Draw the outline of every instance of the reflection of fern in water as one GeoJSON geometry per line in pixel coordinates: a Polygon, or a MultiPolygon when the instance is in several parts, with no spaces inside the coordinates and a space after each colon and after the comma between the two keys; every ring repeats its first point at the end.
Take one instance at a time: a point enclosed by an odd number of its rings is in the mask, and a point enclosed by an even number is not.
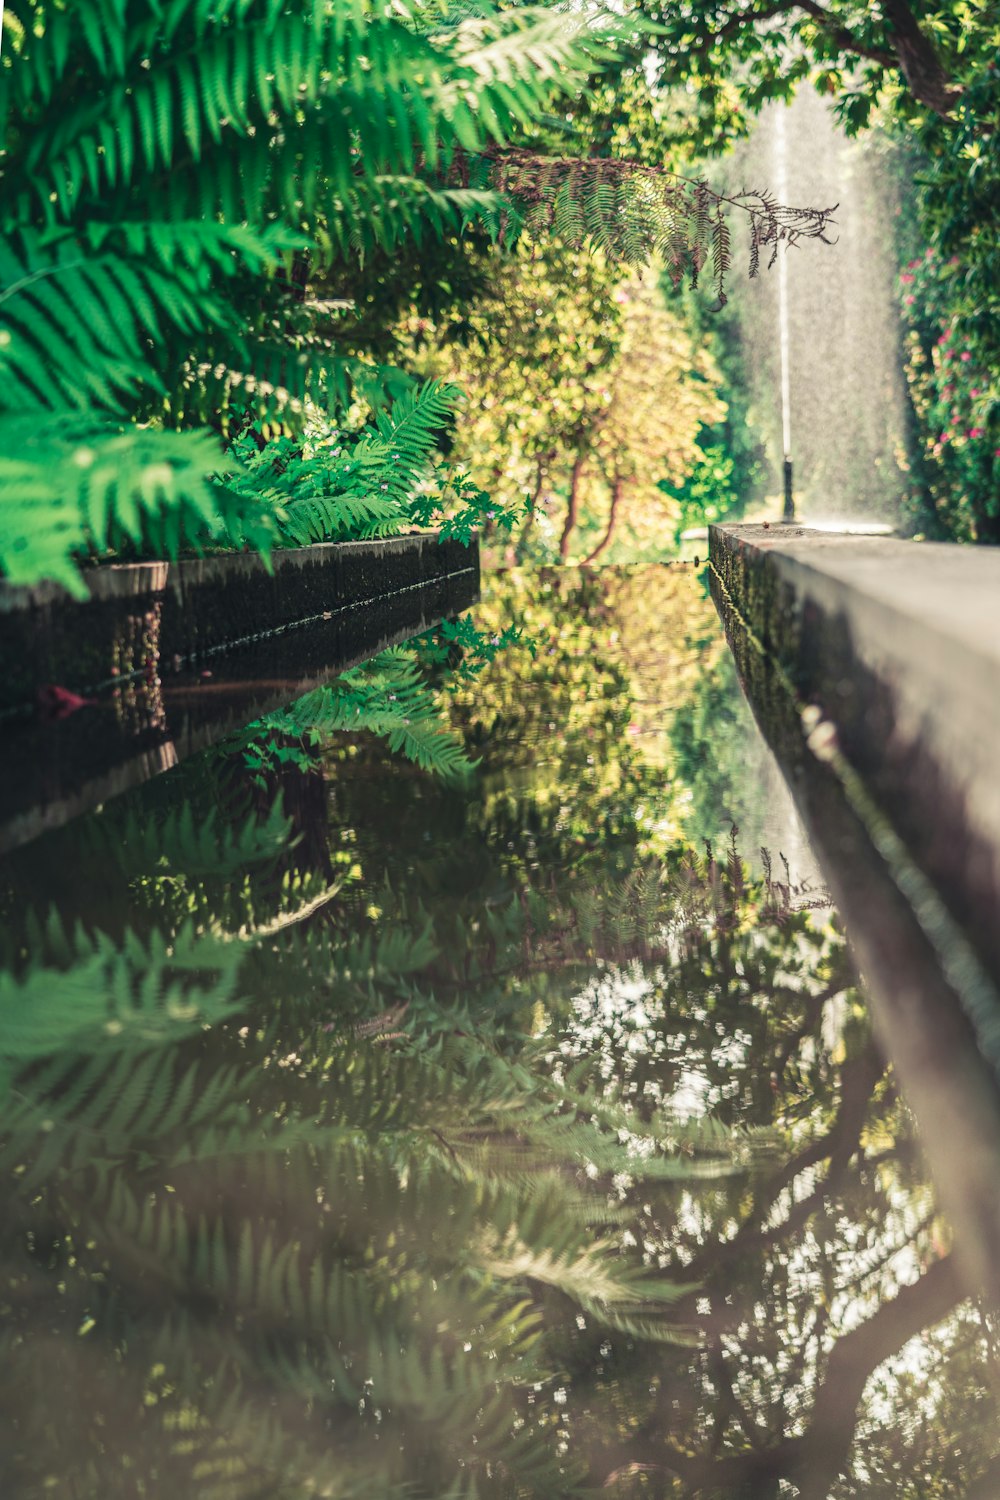
{"type": "Polygon", "coordinates": [[[388,648],[366,664],[343,673],[334,683],[318,687],[290,707],[267,716],[247,732],[244,754],[249,768],[258,776],[283,764],[311,765],[309,750],[319,747],[334,733],[366,731],[385,739],[391,751],[401,753],[424,770],[448,778],[460,777],[473,768],[459,738],[445,720],[439,696],[428,684],[415,655],[419,644],[388,648]]]}
{"type": "MultiPolygon", "coordinates": [[[[570,938],[558,903],[489,911],[465,956],[441,951],[424,918],[388,893],[377,934],[359,935],[342,918],[336,896],[308,879],[244,882],[248,864],[264,872],[281,856],[280,812],[230,831],[179,812],[148,826],[110,823],[103,848],[116,854],[144,938],[65,932],[43,912],[31,917],[2,993],[7,1098],[0,1155],[11,1191],[0,1234],[11,1308],[46,1297],[45,1338],[14,1321],[5,1359],[6,1407],[18,1418],[12,1460],[30,1485],[55,1472],[68,1494],[133,1494],[137,1471],[160,1492],[203,1496],[304,1495],[556,1495],[571,1492],[577,1470],[554,1440],[556,1409],[536,1386],[554,1373],[538,1313],[554,1296],[570,1320],[582,1314],[638,1338],[677,1337],[668,1315],[677,1288],[626,1248],[613,1178],[652,1183],[731,1169],[735,1146],[728,1134],[681,1126],[659,1107],[641,1112],[581,1069],[553,1070],[546,1039],[529,1040],[498,1021],[510,973],[531,971],[527,951],[540,938],[581,954],[593,945],[589,928],[570,938]],[[474,1000],[459,977],[479,973],[474,1000]]],[[[670,885],[646,904],[653,926],[670,913],[670,885]]],[[[363,670],[352,678],[355,695],[374,689],[363,670]]],[[[640,939],[617,928],[604,946],[640,939]]]]}

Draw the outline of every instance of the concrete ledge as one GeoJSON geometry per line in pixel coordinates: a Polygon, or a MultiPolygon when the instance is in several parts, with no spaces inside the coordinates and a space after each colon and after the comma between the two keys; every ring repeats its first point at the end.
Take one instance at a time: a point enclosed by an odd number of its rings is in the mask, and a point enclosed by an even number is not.
{"type": "Polygon", "coordinates": [[[713,527],[709,555],[720,584],[769,657],[787,673],[802,704],[814,704],[835,732],[841,750],[920,867],[944,897],[993,975],[1000,973],[1000,550],[812,533],[797,527],[713,527]]]}
{"type": "Polygon", "coordinates": [[[711,585],[750,705],[787,778],[846,928],[870,997],[875,1025],[915,1113],[941,1198],[954,1224],[969,1285],[1000,1294],[1000,989],[1000,780],[997,769],[1000,722],[1000,551],[810,533],[798,527],[713,527],[710,536],[711,585]]]}

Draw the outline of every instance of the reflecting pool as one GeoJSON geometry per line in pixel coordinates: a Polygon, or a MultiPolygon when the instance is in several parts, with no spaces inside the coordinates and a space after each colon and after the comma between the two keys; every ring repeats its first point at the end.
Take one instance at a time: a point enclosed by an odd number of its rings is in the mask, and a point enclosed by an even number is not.
{"type": "Polygon", "coordinates": [[[841,932],[780,776],[753,725],[704,584],[689,568],[493,574],[475,618],[488,646],[521,625],[523,642],[472,664],[461,644],[360,669],[319,705],[326,732],[310,744],[317,704],[288,712],[13,853],[0,868],[1,1490],[5,1496],[423,1500],[579,1496],[989,1498],[1000,1492],[1000,1325],[993,1309],[965,1293],[907,1107],[872,1031],[841,932]],[[430,689],[452,730],[422,713],[430,689]]]}

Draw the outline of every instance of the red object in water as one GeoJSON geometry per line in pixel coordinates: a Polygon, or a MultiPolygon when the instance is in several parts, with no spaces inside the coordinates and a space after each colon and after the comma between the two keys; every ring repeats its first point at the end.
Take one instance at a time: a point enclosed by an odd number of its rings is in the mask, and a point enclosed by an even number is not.
{"type": "Polygon", "coordinates": [[[37,702],[43,718],[65,718],[82,708],[93,704],[96,700],[84,697],[59,685],[47,684],[39,687],[37,694],[37,702]]]}

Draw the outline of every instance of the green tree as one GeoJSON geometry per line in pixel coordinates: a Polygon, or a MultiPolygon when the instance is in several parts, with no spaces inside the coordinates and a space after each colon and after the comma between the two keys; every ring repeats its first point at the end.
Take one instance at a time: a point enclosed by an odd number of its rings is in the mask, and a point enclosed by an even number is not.
{"type": "MultiPolygon", "coordinates": [[[[157,0],[49,0],[41,8],[13,0],[5,7],[0,109],[3,138],[0,291],[3,450],[1,566],[16,581],[50,575],[79,590],[74,558],[129,544],[174,556],[182,544],[260,547],[342,533],[369,534],[404,526],[452,392],[421,392],[365,428],[364,410],[397,399],[404,384],[395,368],[362,359],[366,320],[335,294],[365,255],[390,257],[474,231],[509,244],[522,231],[591,242],[627,259],[641,259],[664,244],[677,270],[695,273],[709,259],[721,293],[730,257],[724,202],[704,185],[640,164],[545,158],[525,145],[553,110],[638,33],[620,18],[536,6],[452,12],[431,1],[385,10],[366,2],[333,7],[322,0],[256,0],[248,5],[191,0],[166,8],[157,0]],[[415,462],[396,472],[392,463],[406,436],[415,462]],[[268,447],[278,433],[302,444],[302,451],[268,447]]],[[[825,218],[750,205],[754,236],[821,232],[825,218]]],[[[433,302],[434,277],[423,275],[419,285],[433,302]]]]}
{"type": "Polygon", "coordinates": [[[601,256],[551,240],[484,261],[486,294],[476,307],[462,312],[461,338],[453,336],[454,320],[434,325],[419,319],[411,322],[411,337],[425,346],[415,354],[424,373],[452,381],[470,393],[456,437],[453,453],[501,506],[529,502],[528,535],[565,501],[562,551],[566,554],[578,511],[587,460],[606,411],[624,337],[621,289],[626,273],[601,256]]]}
{"type": "Polygon", "coordinates": [[[421,319],[414,326],[428,342],[419,364],[424,373],[452,381],[472,393],[451,453],[509,514],[520,497],[528,497],[529,515],[515,543],[518,555],[567,560],[582,545],[586,562],[604,558],[621,531],[627,535],[625,546],[648,556],[669,548],[671,514],[659,481],[681,482],[698,455],[697,438],[702,428],[722,421],[726,410],[717,393],[720,377],[710,352],[699,347],[682,308],[668,306],[657,284],[597,257],[554,242],[493,263],[492,296],[467,317],[468,342],[450,339],[448,325],[428,329],[421,319]]]}
{"type": "Polygon", "coordinates": [[[592,458],[608,492],[607,519],[596,543],[586,554],[584,562],[595,563],[611,550],[622,526],[628,526],[645,556],[655,548],[670,520],[662,482],[679,484],[698,460],[698,436],[702,429],[724,419],[726,408],[717,394],[720,376],[708,350],[697,348],[692,334],[676,311],[664,305],[662,291],[654,280],[634,280],[622,289],[624,327],[620,356],[609,378],[610,398],[593,433],[592,458]]]}
{"type": "Polygon", "coordinates": [[[987,49],[993,18],[988,0],[887,0],[877,8],[852,0],[823,7],[808,0],[718,0],[693,8],[668,0],[643,0],[641,9],[663,28],[654,41],[660,82],[668,88],[688,79],[695,86],[702,144],[719,146],[748,128],[748,117],[769,99],[789,97],[799,81],[813,73],[835,99],[846,123],[852,128],[864,126],[883,97],[894,100],[907,119],[952,118],[968,76],[968,46],[987,49]]]}
{"type": "MultiPolygon", "coordinates": [[[[335,257],[453,232],[471,219],[497,232],[503,203],[486,191],[449,180],[457,154],[481,153],[568,93],[613,43],[613,28],[539,10],[489,11],[451,24],[440,9],[327,6],[310,0],[221,6],[195,0],[165,9],[157,0],[91,0],[5,8],[0,127],[4,131],[0,356],[3,379],[2,561],[16,580],[46,575],[75,586],[75,553],[130,541],[173,555],[182,542],[267,546],[280,538],[288,455],[248,478],[233,436],[252,428],[259,448],[276,429],[298,434],[321,414],[338,418],[353,394],[384,401],[388,371],[361,362],[341,346],[337,310],[310,295],[310,278],[335,257]]],[[[392,473],[395,420],[360,439],[370,445],[363,495],[332,464],[322,497],[328,517],[354,527],[386,520],[384,494],[403,487],[392,473]],[[388,452],[371,464],[370,439],[388,439],[388,452]]],[[[405,431],[420,429],[424,451],[441,410],[423,410],[421,398],[407,411],[405,431]]]]}

